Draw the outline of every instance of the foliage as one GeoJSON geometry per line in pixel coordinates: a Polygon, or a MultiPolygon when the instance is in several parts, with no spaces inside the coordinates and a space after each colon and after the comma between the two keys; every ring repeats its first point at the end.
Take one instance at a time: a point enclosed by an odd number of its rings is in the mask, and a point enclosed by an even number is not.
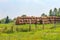
{"type": "Polygon", "coordinates": [[[20,17],[26,17],[28,15],[23,15],[20,17]]]}
{"type": "Polygon", "coordinates": [[[54,16],[57,16],[58,12],[57,14],[57,8],[54,8],[54,12],[53,10],[54,14],[54,16]]]}
{"type": "Polygon", "coordinates": [[[1,24],[1,20],[0,22],[1,24]]]}
{"type": "Polygon", "coordinates": [[[7,19],[4,18],[0,20],[0,21],[2,24],[6,22],[4,21],[7,19]]]}
{"type": "Polygon", "coordinates": [[[44,13],[42,13],[41,16],[48,16],[44,13]]]}
{"type": "Polygon", "coordinates": [[[60,14],[60,7],[59,9],[55,8],[54,8],[53,12],[52,9],[50,9],[49,14],[49,16],[58,16],[59,18],[60,14]]]}
{"type": "MultiPolygon", "coordinates": [[[[7,15],[7,17],[1,20],[0,19],[1,23],[9,23],[9,24],[0,24],[0,40],[60,40],[60,23],[58,23],[56,24],[57,27],[55,29],[53,24],[44,24],[44,25],[42,24],[42,20],[40,20],[41,24],[32,24],[29,26],[29,24],[23,24],[23,25],[16,25],[13,23],[14,20],[16,20],[15,18],[12,22],[7,15]],[[42,28],[44,26],[44,30],[42,28]],[[11,21],[12,23],[9,23],[11,21]],[[31,29],[29,27],[31,26],[31,29]],[[29,31],[29,29],[32,31],[29,31]],[[14,25],[13,24],[14,24],[14,25]],[[36,29],[37,28],[37,29],[36,29]]],[[[52,9],[50,10],[50,12],[49,12],[49,16],[60,16],[60,7],[58,11],[56,7],[52,12],[52,9]]],[[[48,16],[44,12],[41,16],[48,16]]],[[[26,17],[26,15],[22,15],[23,17],[26,17]]]]}
{"type": "Polygon", "coordinates": [[[52,9],[50,9],[49,14],[49,16],[53,16],[52,14],[52,12],[53,14],[52,9]]]}
{"type": "Polygon", "coordinates": [[[9,23],[9,17],[7,15],[5,22],[5,23],[9,23]]]}
{"type": "Polygon", "coordinates": [[[60,18],[60,7],[58,11],[58,15],[60,18]]]}
{"type": "Polygon", "coordinates": [[[0,20],[1,25],[2,24],[5,24],[7,22],[8,23],[15,22],[13,20],[8,18],[9,19],[6,18],[4,18],[0,20]]]}

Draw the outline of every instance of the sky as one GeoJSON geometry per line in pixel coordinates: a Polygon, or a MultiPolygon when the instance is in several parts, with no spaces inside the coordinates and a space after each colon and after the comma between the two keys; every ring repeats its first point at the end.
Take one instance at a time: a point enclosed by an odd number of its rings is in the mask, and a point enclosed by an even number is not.
{"type": "Polygon", "coordinates": [[[13,19],[13,18],[26,14],[24,15],[31,16],[39,16],[43,13],[47,14],[48,15],[49,14],[49,10],[52,9],[56,8],[60,8],[60,0],[0,0],[0,19],[5,18],[7,16],[8,16],[13,19]]]}

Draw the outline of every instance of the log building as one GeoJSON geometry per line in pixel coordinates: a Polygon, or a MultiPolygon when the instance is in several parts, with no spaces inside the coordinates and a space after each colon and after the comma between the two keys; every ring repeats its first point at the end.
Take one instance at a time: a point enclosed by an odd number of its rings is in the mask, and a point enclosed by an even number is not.
{"type": "Polygon", "coordinates": [[[60,22],[60,17],[53,16],[47,17],[48,16],[44,16],[42,17],[17,17],[16,22],[17,25],[22,24],[29,24],[29,23],[33,24],[37,23],[38,24],[44,24],[42,23],[47,24],[56,22],[60,22]],[[31,21],[31,22],[30,23],[30,21],[31,21]]]}

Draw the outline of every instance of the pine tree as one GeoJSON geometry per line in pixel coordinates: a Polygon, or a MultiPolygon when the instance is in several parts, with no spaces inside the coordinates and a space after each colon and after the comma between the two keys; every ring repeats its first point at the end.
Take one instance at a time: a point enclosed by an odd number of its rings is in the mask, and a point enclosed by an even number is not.
{"type": "Polygon", "coordinates": [[[60,9],[59,7],[58,13],[58,17],[60,17],[60,9]]]}
{"type": "Polygon", "coordinates": [[[54,14],[54,16],[57,16],[58,12],[57,14],[57,8],[54,8],[54,12],[53,10],[54,14]]]}
{"type": "Polygon", "coordinates": [[[5,23],[9,23],[9,17],[7,15],[5,22],[5,23]]]}
{"type": "Polygon", "coordinates": [[[49,14],[49,16],[53,16],[52,13],[52,9],[50,9],[49,14]]]}

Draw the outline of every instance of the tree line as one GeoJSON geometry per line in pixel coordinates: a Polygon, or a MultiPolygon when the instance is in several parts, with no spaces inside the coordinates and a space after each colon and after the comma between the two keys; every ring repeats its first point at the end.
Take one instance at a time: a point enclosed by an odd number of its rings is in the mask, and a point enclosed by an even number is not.
{"type": "MultiPolygon", "coordinates": [[[[60,7],[59,9],[55,8],[53,9],[55,10],[50,9],[49,11],[49,15],[48,16],[55,16],[60,17],[60,7]]],[[[8,15],[7,17],[0,20],[0,23],[5,23],[5,24],[16,21],[16,18],[12,19],[14,20],[8,18],[10,17],[8,15]]],[[[42,13],[41,16],[47,16],[45,13],[42,13]]],[[[23,15],[20,17],[25,17],[27,15],[23,15]]]]}
{"type": "MultiPolygon", "coordinates": [[[[51,8],[49,11],[49,15],[48,16],[55,16],[60,17],[60,7],[59,9],[55,8],[52,10],[51,8]]],[[[42,13],[41,16],[47,16],[45,13],[42,13]]]]}
{"type": "Polygon", "coordinates": [[[0,24],[7,24],[15,21],[15,17],[13,20],[8,17],[10,16],[7,16],[7,17],[0,20],[0,24]]]}
{"type": "Polygon", "coordinates": [[[55,10],[50,9],[49,14],[49,16],[56,16],[60,17],[60,7],[59,9],[55,8],[53,9],[55,10]]]}

